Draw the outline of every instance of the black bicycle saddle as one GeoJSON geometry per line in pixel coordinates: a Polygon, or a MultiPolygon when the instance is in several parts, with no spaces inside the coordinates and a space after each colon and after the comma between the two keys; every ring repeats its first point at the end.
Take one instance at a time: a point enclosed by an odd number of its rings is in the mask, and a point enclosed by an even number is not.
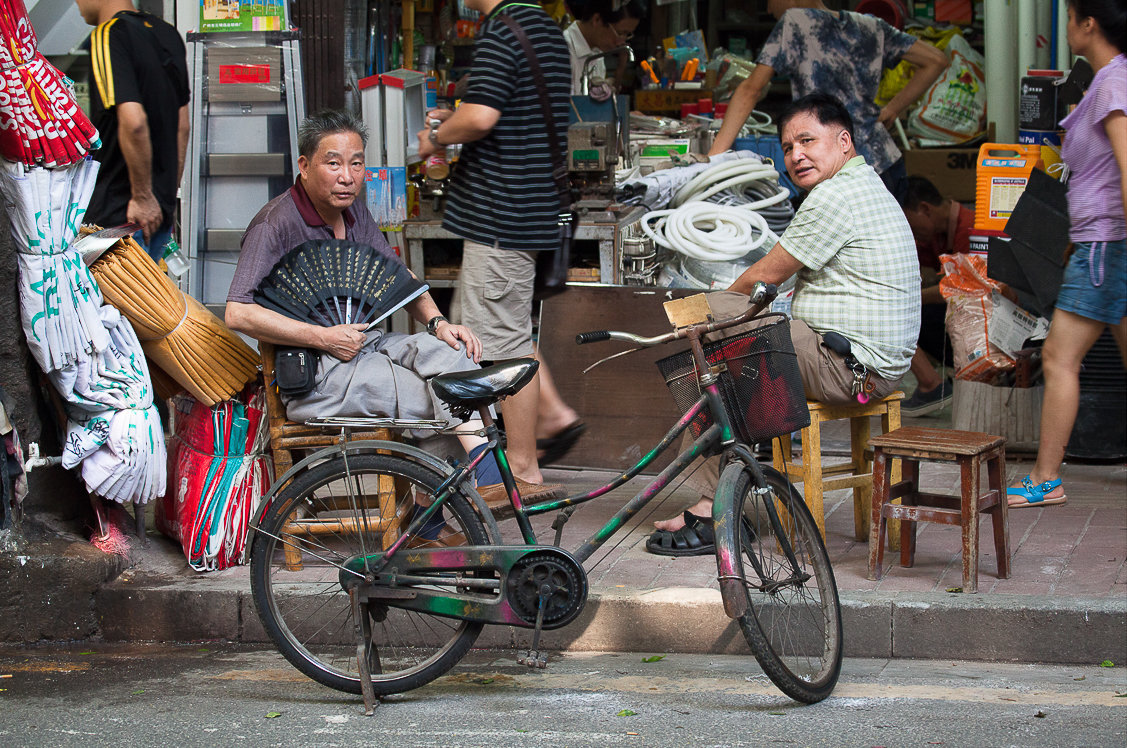
{"type": "Polygon", "coordinates": [[[531,381],[538,369],[539,363],[536,359],[526,358],[489,366],[479,369],[436,376],[431,381],[432,388],[439,398],[451,406],[452,410],[473,411],[496,403],[499,399],[514,394],[531,381]]]}

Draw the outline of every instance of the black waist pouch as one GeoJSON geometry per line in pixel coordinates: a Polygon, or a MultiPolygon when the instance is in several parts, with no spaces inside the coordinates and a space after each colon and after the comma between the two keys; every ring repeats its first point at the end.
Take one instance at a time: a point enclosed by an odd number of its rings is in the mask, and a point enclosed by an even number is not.
{"type": "Polygon", "coordinates": [[[317,366],[320,356],[319,352],[310,348],[287,347],[278,347],[275,352],[275,378],[280,393],[285,396],[292,397],[306,394],[313,390],[315,384],[317,366]]]}

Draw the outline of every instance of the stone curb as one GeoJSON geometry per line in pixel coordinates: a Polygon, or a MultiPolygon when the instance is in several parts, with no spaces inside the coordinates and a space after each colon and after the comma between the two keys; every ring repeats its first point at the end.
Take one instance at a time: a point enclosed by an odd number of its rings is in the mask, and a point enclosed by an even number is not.
{"type": "MultiPolygon", "coordinates": [[[[842,592],[846,657],[946,659],[1068,664],[1072,663],[1127,662],[1127,599],[1072,599],[1048,602],[1038,596],[929,594],[842,592]]],[[[666,588],[592,593],[580,618],[561,630],[543,632],[540,645],[546,650],[742,654],[749,650],[737,623],[724,616],[719,590],[699,588],[666,588]]],[[[248,590],[173,584],[151,585],[116,581],[100,588],[94,606],[105,641],[192,641],[221,639],[251,643],[267,641],[248,590]]],[[[476,646],[490,648],[527,648],[532,631],[500,626],[488,626],[476,646]]]]}

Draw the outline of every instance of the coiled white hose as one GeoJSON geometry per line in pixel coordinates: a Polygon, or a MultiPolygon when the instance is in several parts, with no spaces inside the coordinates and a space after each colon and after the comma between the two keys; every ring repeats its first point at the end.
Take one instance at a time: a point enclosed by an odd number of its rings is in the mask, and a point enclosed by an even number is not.
{"type": "Polygon", "coordinates": [[[759,247],[767,240],[774,242],[779,238],[771,230],[763,217],[752,211],[704,202],[692,202],[679,208],[654,211],[643,216],[641,224],[644,233],[658,245],[704,261],[726,261],[738,258],[759,247]],[[656,220],[657,226],[649,225],[656,220]]]}
{"type": "Polygon", "coordinates": [[[641,220],[642,231],[658,245],[698,260],[715,262],[735,260],[770,241],[772,245],[779,240],[763,216],[756,212],[785,201],[790,193],[778,184],[778,175],[772,166],[752,158],[724,162],[702,172],[679,189],[670,204],[672,208],[647,213],[641,220]],[[762,182],[770,196],[733,206],[706,202],[711,197],[753,182],[762,182]]]}

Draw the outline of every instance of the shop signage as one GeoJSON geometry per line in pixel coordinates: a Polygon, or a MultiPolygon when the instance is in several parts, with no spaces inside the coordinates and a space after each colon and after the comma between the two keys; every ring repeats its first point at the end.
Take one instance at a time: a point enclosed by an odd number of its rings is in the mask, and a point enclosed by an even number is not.
{"type": "Polygon", "coordinates": [[[200,30],[204,32],[238,32],[282,30],[286,19],[285,3],[280,0],[200,0],[200,30]]]}

